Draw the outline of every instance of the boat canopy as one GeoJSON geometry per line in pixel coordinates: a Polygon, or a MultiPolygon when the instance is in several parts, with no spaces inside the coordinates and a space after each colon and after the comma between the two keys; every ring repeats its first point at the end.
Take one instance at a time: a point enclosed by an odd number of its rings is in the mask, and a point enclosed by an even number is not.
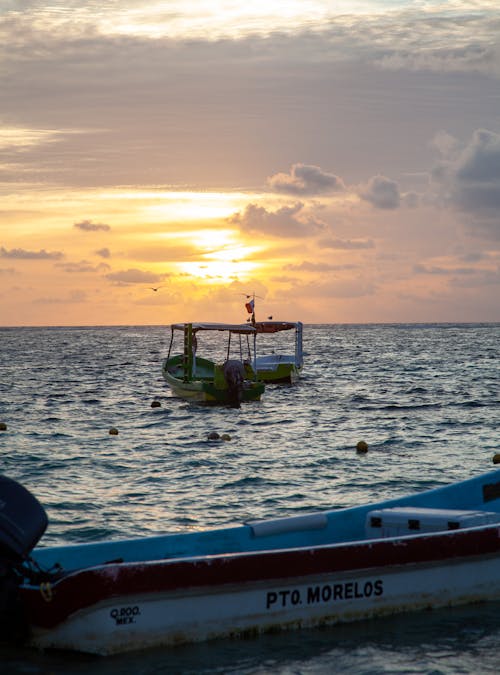
{"type": "Polygon", "coordinates": [[[251,324],[235,324],[213,323],[179,323],[170,325],[172,330],[184,330],[187,325],[191,325],[193,332],[204,330],[205,331],[228,331],[233,333],[252,334],[257,332],[256,328],[251,324]]]}
{"type": "Polygon", "coordinates": [[[262,321],[260,322],[256,322],[252,325],[254,325],[258,333],[275,333],[281,331],[296,329],[300,326],[300,322],[291,322],[269,321],[262,321]]]}

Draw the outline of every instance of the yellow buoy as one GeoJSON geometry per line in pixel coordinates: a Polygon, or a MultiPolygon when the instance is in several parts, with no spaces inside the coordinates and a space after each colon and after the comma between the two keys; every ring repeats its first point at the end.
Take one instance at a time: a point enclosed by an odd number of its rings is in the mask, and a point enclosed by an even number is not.
{"type": "Polygon", "coordinates": [[[500,453],[498,453],[494,455],[492,460],[494,464],[500,464],[500,453]]]}
{"type": "Polygon", "coordinates": [[[118,435],[118,433],[119,433],[117,429],[113,427],[114,428],[110,428],[109,433],[111,435],[118,435]]]}
{"type": "Polygon", "coordinates": [[[2,422],[0,422],[0,430],[4,431],[7,430],[7,426],[6,423],[2,422]]]}
{"type": "Polygon", "coordinates": [[[368,450],[368,445],[365,441],[361,440],[363,441],[359,441],[356,446],[356,449],[358,453],[366,453],[368,450]]]}
{"type": "Polygon", "coordinates": [[[152,400],[151,406],[152,408],[161,407],[161,403],[159,401],[155,400],[153,402],[152,400]]]}
{"type": "Polygon", "coordinates": [[[222,434],[221,438],[223,441],[227,441],[231,440],[231,436],[229,434],[225,433],[223,434],[222,434]]]}

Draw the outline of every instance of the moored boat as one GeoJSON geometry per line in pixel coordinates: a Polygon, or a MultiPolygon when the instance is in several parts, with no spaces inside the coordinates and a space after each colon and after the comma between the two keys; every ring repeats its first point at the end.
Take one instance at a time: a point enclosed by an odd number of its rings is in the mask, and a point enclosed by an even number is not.
{"type": "Polygon", "coordinates": [[[265,388],[264,383],[258,381],[255,370],[256,332],[255,326],[243,324],[200,323],[177,323],[171,325],[171,338],[167,357],[162,366],[162,374],[175,395],[190,401],[207,404],[223,404],[238,408],[242,402],[260,400],[265,388]],[[213,334],[222,333],[226,339],[217,359],[212,353],[210,359],[198,355],[198,338],[202,332],[213,334]],[[176,336],[181,344],[178,352],[174,353],[176,336]],[[241,339],[247,337],[246,343],[241,339]]]}
{"type": "Polygon", "coordinates": [[[255,302],[256,294],[246,295],[247,301],[244,307],[251,316],[248,320],[262,338],[259,338],[259,354],[255,359],[255,366],[258,380],[273,384],[280,383],[293,383],[299,378],[303,365],[303,322],[275,321],[270,317],[265,321],[256,321],[255,302]],[[281,339],[284,332],[293,331],[294,340],[292,345],[289,341],[281,339]],[[267,353],[261,354],[262,344],[267,353]]]}
{"type": "Polygon", "coordinates": [[[202,531],[96,543],[46,547],[36,546],[48,522],[43,508],[34,497],[15,481],[0,477],[0,498],[4,506],[0,526],[2,623],[17,635],[25,635],[27,644],[44,648],[60,648],[100,654],[221,637],[236,637],[279,629],[292,629],[417,610],[500,598],[500,469],[456,483],[415,494],[366,505],[260,521],[202,531]],[[15,632],[14,619],[21,625],[15,632]]]}
{"type": "Polygon", "coordinates": [[[288,322],[267,320],[253,323],[259,335],[268,336],[285,331],[293,331],[294,337],[292,348],[286,353],[276,352],[276,346],[272,345],[271,353],[260,355],[263,342],[259,337],[259,354],[256,358],[257,379],[269,383],[294,383],[300,376],[303,365],[303,322],[288,322]]]}

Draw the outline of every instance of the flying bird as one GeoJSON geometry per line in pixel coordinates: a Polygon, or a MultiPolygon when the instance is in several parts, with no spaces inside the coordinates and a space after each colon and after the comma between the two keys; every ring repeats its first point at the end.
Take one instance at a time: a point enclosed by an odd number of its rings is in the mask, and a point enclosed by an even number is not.
{"type": "Polygon", "coordinates": [[[150,290],[155,291],[155,292],[159,290],[159,289],[163,287],[161,286],[157,287],[151,287],[150,290]]]}

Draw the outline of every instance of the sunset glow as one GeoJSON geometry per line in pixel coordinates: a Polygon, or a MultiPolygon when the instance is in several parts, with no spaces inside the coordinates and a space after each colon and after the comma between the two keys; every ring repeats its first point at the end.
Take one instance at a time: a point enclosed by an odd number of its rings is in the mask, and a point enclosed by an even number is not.
{"type": "Polygon", "coordinates": [[[55,0],[49,4],[4,2],[0,8],[1,107],[0,114],[0,325],[160,324],[185,320],[246,320],[241,298],[250,291],[259,295],[258,314],[312,323],[353,322],[500,321],[500,190],[499,63],[496,51],[500,10],[493,0],[438,2],[399,0],[253,2],[105,0],[101,3],[55,0]]]}
{"type": "Polygon", "coordinates": [[[129,193],[126,198],[137,200],[145,200],[155,202],[146,207],[144,211],[155,219],[162,218],[183,221],[222,219],[228,218],[241,205],[245,203],[248,195],[235,195],[224,193],[174,192],[148,193],[129,193]]]}

